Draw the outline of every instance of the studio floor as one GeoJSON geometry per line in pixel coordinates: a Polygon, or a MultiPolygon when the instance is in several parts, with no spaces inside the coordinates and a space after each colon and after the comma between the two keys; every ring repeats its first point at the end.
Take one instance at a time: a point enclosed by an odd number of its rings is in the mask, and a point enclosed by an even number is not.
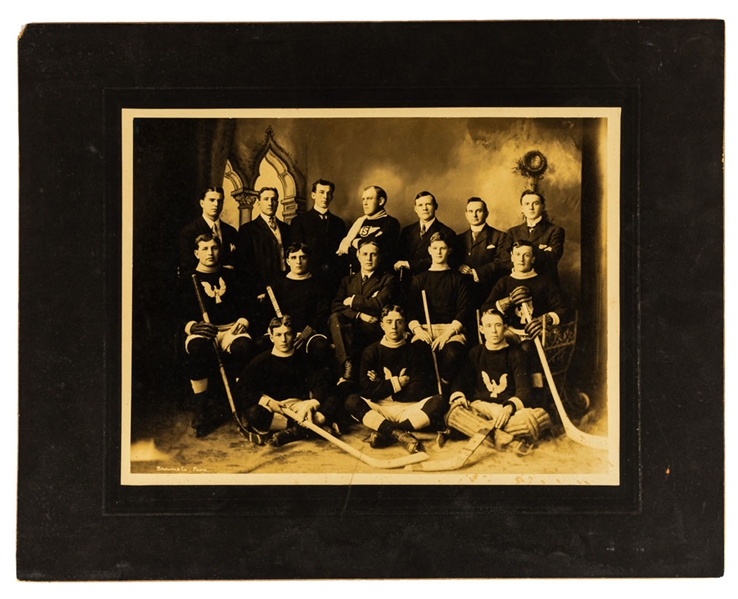
{"type": "MultiPolygon", "coordinates": [[[[243,437],[234,422],[229,421],[205,438],[197,438],[190,426],[191,414],[186,411],[173,411],[167,414],[153,416],[138,429],[138,437],[130,446],[130,473],[142,485],[148,479],[155,484],[212,484],[220,479],[237,484],[263,481],[262,475],[285,484],[308,482],[342,483],[352,479],[367,481],[371,475],[380,476],[380,482],[390,482],[402,474],[402,483],[427,482],[428,476],[440,482],[447,473],[411,471],[407,468],[374,468],[327,440],[316,436],[277,447],[255,445],[243,437]]],[[[610,442],[610,449],[605,451],[579,445],[562,433],[556,437],[548,435],[536,443],[531,453],[521,457],[515,452],[515,442],[500,452],[483,443],[468,459],[462,467],[451,474],[464,480],[508,484],[595,484],[617,474],[617,443],[610,442]]],[[[368,443],[370,431],[359,423],[341,437],[342,441],[372,458],[388,460],[409,455],[397,445],[383,449],[372,449],[368,443]]],[[[422,441],[429,463],[456,458],[468,443],[468,438],[450,438],[439,448],[435,433],[415,433],[422,441]]],[[[591,411],[578,424],[583,431],[601,435],[608,434],[606,417],[591,411]]]]}

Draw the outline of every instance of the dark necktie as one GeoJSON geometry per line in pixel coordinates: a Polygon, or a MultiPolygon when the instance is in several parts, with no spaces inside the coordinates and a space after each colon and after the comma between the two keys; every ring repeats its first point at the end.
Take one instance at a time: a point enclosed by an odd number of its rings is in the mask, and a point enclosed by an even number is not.
{"type": "Polygon", "coordinates": [[[362,286],[366,283],[369,277],[366,275],[362,275],[361,282],[362,280],[362,286]]]}
{"type": "Polygon", "coordinates": [[[424,223],[420,223],[420,235],[421,239],[425,234],[426,232],[426,228],[424,223]]]}
{"type": "Polygon", "coordinates": [[[218,229],[217,223],[215,223],[212,228],[212,233],[214,238],[218,238],[219,240],[221,239],[220,236],[219,227],[218,229]]]}
{"type": "Polygon", "coordinates": [[[479,233],[479,231],[472,231],[472,239],[473,243],[475,243],[478,237],[479,233]]]}

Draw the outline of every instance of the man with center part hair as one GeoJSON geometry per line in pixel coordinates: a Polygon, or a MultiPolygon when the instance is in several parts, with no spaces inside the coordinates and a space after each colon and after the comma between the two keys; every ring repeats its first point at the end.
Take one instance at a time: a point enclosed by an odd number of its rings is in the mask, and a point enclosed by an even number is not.
{"type": "Polygon", "coordinates": [[[346,236],[346,225],[343,219],[330,212],[329,207],[333,201],[335,188],[334,183],[321,179],[313,182],[311,196],[314,206],[306,212],[297,214],[290,224],[291,237],[293,242],[305,244],[312,249],[310,272],[322,281],[328,298],[332,299],[341,280],[348,272],[348,261],[346,256],[338,256],[336,252],[341,241],[346,236]]]}
{"type": "Polygon", "coordinates": [[[215,390],[220,384],[218,360],[214,348],[215,343],[228,369],[237,374],[252,356],[254,345],[249,332],[249,322],[246,316],[250,311],[250,305],[240,279],[233,270],[221,267],[220,260],[221,245],[219,239],[208,232],[194,239],[194,255],[197,261],[195,270],[197,294],[191,276],[189,284],[181,286],[186,358],[185,368],[188,373],[196,412],[191,423],[198,437],[204,437],[213,431],[229,417],[230,411],[225,398],[216,394],[215,390]],[[198,292],[210,322],[205,321],[197,296],[198,292]]]}
{"type": "Polygon", "coordinates": [[[397,442],[411,454],[422,450],[420,441],[408,431],[424,429],[432,425],[436,430],[443,428],[442,418],[448,406],[444,398],[436,392],[431,353],[427,345],[406,343],[405,312],[399,305],[387,305],[382,310],[381,317],[382,339],[366,348],[362,354],[360,380],[360,393],[348,395],[345,403],[346,409],[355,419],[374,431],[370,437],[370,445],[374,448],[384,447],[397,442]]]}
{"type": "Polygon", "coordinates": [[[308,430],[284,414],[282,407],[289,408],[301,421],[308,420],[319,425],[331,423],[340,405],[327,375],[327,369],[315,364],[308,353],[296,350],[294,346],[295,335],[290,315],[272,318],[268,327],[269,337],[273,344],[272,349],[259,354],[243,370],[234,389],[234,398],[241,414],[252,429],[262,435],[272,434],[268,441],[271,445],[280,446],[292,441],[305,438],[309,435],[308,430]]]}
{"type": "Polygon", "coordinates": [[[381,250],[382,260],[381,266],[384,270],[391,271],[397,255],[400,232],[400,222],[386,212],[387,194],[380,186],[369,186],[363,190],[361,201],[364,214],[355,221],[346,235],[340,243],[336,253],[340,256],[348,256],[353,269],[358,267],[356,255],[360,240],[371,238],[377,242],[381,250]]]}
{"type": "MultiPolygon", "coordinates": [[[[532,408],[533,392],[526,353],[518,347],[509,345],[505,337],[505,326],[501,312],[491,308],[483,313],[481,319],[481,330],[485,343],[473,347],[469,352],[464,376],[458,378],[450,396],[451,409],[447,417],[449,425],[467,435],[472,436],[482,429],[492,428],[504,431],[513,437],[537,440],[541,434],[552,427],[550,416],[542,407],[532,408]]],[[[504,440],[496,438],[497,444],[505,444],[504,440]]]]}
{"type": "Polygon", "coordinates": [[[408,316],[410,320],[408,327],[413,335],[413,342],[426,342],[437,353],[440,375],[444,383],[451,383],[459,373],[459,367],[465,355],[466,338],[464,332],[473,313],[469,298],[468,282],[463,275],[449,265],[451,250],[448,239],[442,233],[436,232],[431,237],[428,251],[433,262],[428,270],[415,276],[412,282],[408,297],[408,316]],[[427,324],[422,294],[425,290],[431,327],[427,324]]]}

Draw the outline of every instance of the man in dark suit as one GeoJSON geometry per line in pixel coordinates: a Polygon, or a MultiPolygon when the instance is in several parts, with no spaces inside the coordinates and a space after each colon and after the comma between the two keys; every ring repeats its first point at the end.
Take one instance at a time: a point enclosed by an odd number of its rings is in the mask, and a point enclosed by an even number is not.
{"type": "Polygon", "coordinates": [[[415,196],[414,209],[419,218],[419,221],[405,227],[401,232],[399,244],[399,258],[394,265],[394,270],[401,273],[403,281],[403,288],[407,288],[413,276],[427,270],[431,263],[431,258],[428,251],[430,237],[436,232],[441,232],[447,237],[452,239],[456,234],[452,229],[439,221],[435,216],[438,205],[435,197],[429,191],[421,191],[415,196]]]}
{"type": "Polygon", "coordinates": [[[342,278],[348,273],[348,262],[345,256],[340,256],[336,254],[341,241],[346,234],[346,226],[343,219],[331,213],[329,207],[333,199],[335,185],[330,181],[319,179],[313,183],[311,196],[314,203],[313,207],[305,213],[298,214],[290,224],[292,242],[307,245],[312,250],[310,272],[323,281],[327,297],[332,299],[342,278]]]}
{"type": "Polygon", "coordinates": [[[512,243],[523,240],[530,242],[534,250],[536,272],[551,279],[555,282],[559,282],[558,264],[563,255],[565,239],[565,230],[549,221],[546,209],[546,200],[544,196],[536,191],[527,190],[522,193],[520,200],[522,213],[525,222],[508,230],[508,236],[512,243]]]}
{"type": "Polygon", "coordinates": [[[219,239],[221,246],[220,264],[226,268],[233,267],[237,240],[237,232],[235,228],[219,219],[220,215],[223,209],[224,199],[224,190],[220,187],[209,187],[202,192],[199,202],[203,213],[181,230],[179,242],[179,251],[180,259],[179,274],[181,279],[189,284],[189,278],[194,271],[198,263],[192,248],[196,248],[195,240],[199,235],[209,234],[219,239]]]}
{"type": "Polygon", "coordinates": [[[472,197],[467,200],[465,216],[471,228],[457,236],[454,243],[456,260],[460,261],[459,272],[468,278],[471,294],[471,302],[475,309],[479,308],[499,279],[511,272],[512,266],[510,255],[511,241],[505,233],[494,228],[486,223],[489,214],[487,205],[481,198],[472,197]]]}
{"type": "Polygon", "coordinates": [[[361,269],[355,274],[347,276],[342,280],[332,305],[332,313],[329,318],[329,328],[338,363],[342,368],[341,382],[351,381],[354,377],[353,365],[367,346],[382,337],[382,330],[379,322],[382,309],[385,305],[395,302],[399,291],[398,281],[395,276],[378,270],[381,258],[378,242],[371,238],[360,239],[357,255],[361,269]]]}
{"type": "Polygon", "coordinates": [[[237,250],[239,270],[253,279],[253,285],[262,302],[266,292],[266,286],[286,273],[285,250],[291,243],[290,226],[276,218],[279,194],[275,188],[265,187],[260,190],[258,204],[260,214],[251,221],[241,226],[238,232],[237,250]]]}

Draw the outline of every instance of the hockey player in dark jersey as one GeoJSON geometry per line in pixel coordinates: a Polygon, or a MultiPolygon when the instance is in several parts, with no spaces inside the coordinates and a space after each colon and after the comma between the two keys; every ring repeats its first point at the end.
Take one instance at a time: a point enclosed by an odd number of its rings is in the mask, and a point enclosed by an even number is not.
{"type": "Polygon", "coordinates": [[[457,376],[466,352],[466,339],[464,332],[473,313],[467,279],[448,264],[451,251],[450,238],[441,232],[436,232],[431,237],[428,249],[432,262],[428,270],[415,276],[412,281],[408,298],[408,328],[414,336],[412,342],[427,342],[438,353],[440,376],[447,385],[457,376]],[[427,301],[432,330],[427,326],[422,295],[422,291],[426,292],[427,301]]]}
{"type": "Polygon", "coordinates": [[[370,437],[370,446],[376,448],[383,447],[398,442],[411,454],[422,450],[419,440],[408,431],[424,429],[430,425],[440,429],[442,417],[448,407],[444,397],[435,393],[432,359],[428,345],[421,343],[412,344],[406,342],[406,328],[404,311],[400,306],[389,304],[382,309],[380,323],[384,334],[381,340],[367,347],[362,354],[360,373],[360,393],[348,395],[345,403],[346,409],[355,419],[374,431],[370,437]]]}
{"type": "Polygon", "coordinates": [[[289,271],[285,276],[275,280],[273,291],[275,304],[273,308],[283,314],[290,314],[296,335],[295,340],[296,347],[305,349],[326,363],[329,357],[330,345],[327,338],[328,327],[327,323],[330,310],[330,305],[324,289],[324,281],[311,273],[312,250],[304,243],[294,243],[286,250],[286,259],[289,271]]]}
{"type": "Polygon", "coordinates": [[[466,372],[463,377],[459,377],[450,397],[451,409],[448,416],[449,425],[470,436],[484,428],[499,429],[515,437],[536,440],[544,430],[551,429],[551,419],[543,408],[531,406],[534,398],[526,353],[517,346],[508,345],[505,335],[505,326],[502,314],[493,308],[482,313],[481,329],[485,342],[469,350],[466,372]]]}
{"type": "Polygon", "coordinates": [[[234,398],[241,414],[250,427],[260,434],[273,433],[269,440],[272,445],[278,446],[308,436],[308,431],[282,412],[282,406],[287,407],[302,420],[308,419],[318,425],[331,424],[340,405],[336,398],[326,369],[317,366],[309,354],[296,350],[294,346],[295,334],[290,315],[272,318],[267,329],[274,348],[256,356],[243,370],[234,389],[234,398]]]}
{"type": "Polygon", "coordinates": [[[205,322],[192,284],[182,287],[182,301],[185,324],[186,367],[194,395],[196,413],[192,423],[198,437],[205,436],[217,428],[230,414],[225,398],[215,396],[213,384],[218,378],[219,367],[213,344],[217,343],[219,350],[233,372],[240,372],[252,355],[253,343],[248,331],[250,322],[245,318],[249,310],[247,295],[234,271],[220,266],[220,240],[209,232],[196,237],[194,253],[198,261],[195,271],[198,292],[211,322],[205,322]]]}

